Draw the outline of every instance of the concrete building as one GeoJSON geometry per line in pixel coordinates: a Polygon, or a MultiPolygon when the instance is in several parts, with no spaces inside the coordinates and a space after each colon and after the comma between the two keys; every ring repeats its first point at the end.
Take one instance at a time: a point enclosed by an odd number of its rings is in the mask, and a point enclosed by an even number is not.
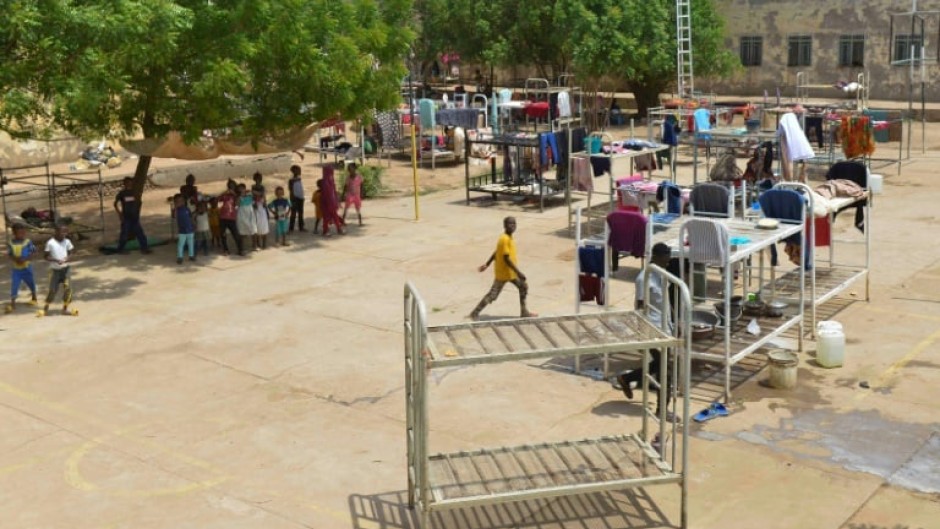
{"type": "MultiPolygon", "coordinates": [[[[917,55],[922,45],[928,63],[925,68],[928,101],[940,101],[940,86],[934,82],[940,77],[940,68],[937,64],[940,42],[940,11],[924,15],[923,32],[919,22],[913,31],[910,16],[891,16],[892,13],[910,12],[914,3],[919,11],[940,10],[940,1],[882,0],[713,0],[726,21],[726,44],[741,59],[742,67],[729,78],[698,81],[695,87],[725,95],[761,95],[765,90],[773,97],[779,87],[782,96],[795,96],[799,72],[805,72],[806,84],[821,85],[855,81],[859,73],[865,73],[869,80],[870,99],[907,100],[910,67],[891,63],[909,58],[912,45],[917,55]]],[[[810,97],[837,98],[841,94],[835,89],[815,88],[810,90],[810,97]]],[[[915,101],[920,99],[920,69],[915,74],[915,101]]]]}

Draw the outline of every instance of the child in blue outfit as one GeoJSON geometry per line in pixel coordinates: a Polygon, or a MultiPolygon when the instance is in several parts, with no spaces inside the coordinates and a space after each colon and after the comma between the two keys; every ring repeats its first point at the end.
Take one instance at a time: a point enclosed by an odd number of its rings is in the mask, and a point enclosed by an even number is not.
{"type": "Polygon", "coordinates": [[[37,250],[31,240],[26,237],[26,226],[19,224],[13,227],[13,239],[7,244],[8,250],[8,255],[12,262],[11,300],[10,304],[6,309],[7,314],[13,312],[16,307],[16,300],[21,283],[26,283],[31,292],[31,305],[37,305],[37,295],[31,261],[37,250]]]}
{"type": "Polygon", "coordinates": [[[289,200],[284,197],[285,191],[283,187],[279,186],[275,189],[276,199],[269,204],[269,209],[274,217],[275,221],[276,243],[280,243],[283,246],[287,246],[287,234],[289,230],[288,222],[291,209],[291,204],[289,200]]]}
{"type": "Polygon", "coordinates": [[[178,194],[174,197],[175,211],[175,215],[178,229],[177,252],[177,263],[182,265],[184,247],[187,247],[190,261],[196,261],[194,246],[194,237],[195,229],[191,209],[190,211],[182,194],[178,194]]]}

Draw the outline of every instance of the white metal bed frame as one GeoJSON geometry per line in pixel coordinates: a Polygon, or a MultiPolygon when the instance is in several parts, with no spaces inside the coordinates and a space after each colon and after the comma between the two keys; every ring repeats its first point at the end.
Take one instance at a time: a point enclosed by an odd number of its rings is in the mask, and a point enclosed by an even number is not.
{"type": "MultiPolygon", "coordinates": [[[[810,297],[806,300],[810,303],[812,330],[815,337],[818,307],[847,289],[856,281],[865,278],[865,300],[870,302],[871,236],[871,216],[872,193],[870,188],[865,190],[865,196],[842,206],[842,210],[857,202],[864,201],[864,213],[865,227],[863,240],[851,239],[839,239],[830,234],[828,257],[824,259],[818,259],[815,244],[815,223],[809,223],[809,230],[805,239],[813,244],[811,252],[813,261],[810,273],[810,297]],[[837,242],[845,244],[863,244],[865,248],[865,265],[835,262],[835,246],[837,242]],[[824,272],[820,274],[819,263],[828,266],[824,272]]],[[[795,273],[791,271],[777,279],[773,285],[777,293],[783,297],[794,298],[797,286],[795,273]]],[[[780,182],[774,188],[801,190],[808,199],[808,209],[815,220],[814,198],[811,188],[805,184],[794,182],[780,182]]],[[[831,230],[837,212],[829,211],[827,215],[831,230]]]]}
{"type": "MultiPolygon", "coordinates": [[[[580,315],[518,319],[428,327],[425,304],[410,281],[404,287],[404,314],[408,507],[417,508],[420,529],[430,529],[432,511],[535,499],[541,499],[670,483],[680,485],[680,528],[688,528],[688,468],[690,356],[680,351],[689,351],[690,337],[686,332],[684,342],[653,326],[640,311],[611,311],[580,315]],[[563,357],[642,350],[643,364],[643,401],[642,430],[637,434],[624,434],[584,440],[534,444],[429,455],[428,375],[432,368],[563,357]],[[662,406],[658,417],[649,410],[651,377],[647,370],[651,348],[657,348],[676,361],[662,362],[658,379],[663,381],[669,364],[676,383],[667,397],[664,383],[659,385],[659,398],[674,400],[682,393],[682,427],[671,421],[671,437],[667,437],[666,406],[662,406]],[[657,430],[660,441],[655,448],[649,435],[657,430]],[[659,423],[657,429],[650,429],[650,418],[659,423]]],[[[665,295],[661,314],[676,314],[678,321],[691,321],[689,291],[679,279],[654,265],[648,265],[645,274],[658,273],[679,291],[681,301],[674,308],[665,295]]]]}
{"type": "MultiPolygon", "coordinates": [[[[810,84],[809,79],[808,72],[802,71],[798,71],[796,77],[797,81],[796,94],[797,101],[801,103],[806,103],[809,98],[811,90],[820,90],[824,89],[833,90],[840,90],[833,85],[815,84],[810,84]]],[[[868,107],[869,102],[868,87],[866,83],[866,74],[862,72],[857,75],[856,80],[858,87],[855,93],[856,105],[856,110],[860,111],[868,107]]]]}

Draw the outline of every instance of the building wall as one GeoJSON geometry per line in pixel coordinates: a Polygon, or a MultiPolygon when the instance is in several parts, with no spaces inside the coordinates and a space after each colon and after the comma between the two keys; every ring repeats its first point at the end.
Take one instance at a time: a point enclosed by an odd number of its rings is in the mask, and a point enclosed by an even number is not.
{"type": "MultiPolygon", "coordinates": [[[[798,71],[808,72],[810,84],[830,84],[839,81],[853,81],[862,70],[869,75],[870,98],[904,101],[908,98],[909,67],[891,65],[891,13],[911,11],[911,0],[715,0],[715,4],[726,20],[726,45],[738,57],[740,53],[740,41],[743,36],[763,36],[763,56],[761,66],[742,67],[729,78],[696,81],[696,87],[723,95],[762,95],[765,90],[773,97],[779,87],[782,97],[795,96],[798,71]],[[848,34],[865,34],[864,68],[839,66],[839,36],[848,34]],[[789,35],[810,35],[812,39],[812,62],[810,66],[787,67],[789,35]]],[[[940,101],[940,65],[926,65],[927,101],[940,101]]],[[[937,59],[939,15],[931,15],[927,17],[926,38],[926,54],[937,59]]],[[[910,33],[910,18],[894,18],[895,33],[910,33]]],[[[940,10],[940,1],[919,0],[918,10],[940,10]]],[[[840,93],[834,90],[812,90],[810,97],[832,98],[840,93]]],[[[916,76],[915,101],[920,99],[919,71],[916,76]]]]}

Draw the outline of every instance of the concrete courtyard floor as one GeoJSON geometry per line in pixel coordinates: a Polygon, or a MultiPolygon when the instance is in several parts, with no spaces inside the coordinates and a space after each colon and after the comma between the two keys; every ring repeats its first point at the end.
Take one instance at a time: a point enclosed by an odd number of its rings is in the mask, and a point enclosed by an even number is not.
{"type": "MultiPolygon", "coordinates": [[[[566,228],[566,207],[557,206],[542,212],[510,203],[464,205],[461,189],[421,196],[421,221],[415,222],[410,197],[366,201],[366,225],[330,239],[298,233],[289,248],[270,249],[242,259],[214,256],[177,267],[170,247],[160,247],[153,255],[101,256],[84,247],[73,277],[80,316],[35,318],[26,308],[0,318],[0,526],[19,529],[226,528],[403,529],[417,527],[406,501],[402,288],[412,280],[424,296],[432,324],[460,322],[488,288],[492,277],[475,271],[493,249],[504,215],[516,215],[521,266],[531,281],[531,307],[545,316],[573,312],[573,242],[566,228]]],[[[846,366],[828,371],[814,365],[812,341],[801,355],[798,387],[790,392],[765,388],[764,361],[757,357],[738,373],[730,416],[692,427],[690,466],[690,527],[703,529],[800,528],[865,529],[940,528],[940,218],[935,202],[940,193],[940,156],[933,153],[905,164],[901,176],[887,169],[884,195],[876,196],[871,302],[866,303],[861,283],[822,312],[843,323],[848,340],[846,366]]],[[[532,362],[449,370],[432,378],[432,451],[445,451],[637,431],[640,408],[604,383],[532,362]]],[[[630,491],[462,510],[433,517],[436,528],[629,528],[678,527],[678,486],[661,486],[630,491]]],[[[630,259],[617,275],[612,297],[617,307],[630,307],[637,262],[630,259]]],[[[511,287],[486,313],[495,316],[515,316],[518,302],[511,287]]],[[[694,410],[714,396],[713,379],[696,385],[694,410]]],[[[4,264],[0,289],[8,289],[8,270],[4,264]]]]}

